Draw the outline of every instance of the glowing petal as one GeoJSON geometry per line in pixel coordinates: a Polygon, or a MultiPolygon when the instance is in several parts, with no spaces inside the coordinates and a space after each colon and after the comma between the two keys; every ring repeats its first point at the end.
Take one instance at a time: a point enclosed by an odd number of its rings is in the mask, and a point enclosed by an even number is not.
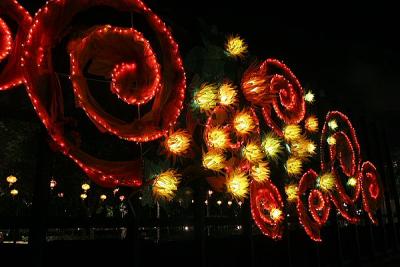
{"type": "Polygon", "coordinates": [[[227,186],[227,191],[232,194],[235,198],[240,199],[242,199],[246,197],[248,193],[249,184],[246,173],[241,171],[237,171],[235,170],[228,176],[226,184],[227,186]]]}
{"type": "Polygon", "coordinates": [[[256,127],[256,123],[252,115],[249,111],[241,111],[235,115],[233,123],[234,125],[235,130],[241,135],[246,135],[252,132],[256,127]]]}
{"type": "Polygon", "coordinates": [[[227,106],[235,104],[238,101],[237,96],[237,91],[235,90],[235,86],[231,83],[224,83],[219,87],[219,91],[218,98],[219,96],[219,101],[221,104],[222,105],[227,106]]]}
{"type": "Polygon", "coordinates": [[[269,179],[270,177],[270,171],[269,164],[266,162],[259,162],[252,166],[251,171],[251,175],[255,181],[259,182],[260,183],[265,181],[269,179]]]}
{"type": "Polygon", "coordinates": [[[198,106],[199,107],[201,112],[208,112],[215,108],[217,104],[218,96],[217,89],[215,85],[213,84],[209,84],[205,83],[203,84],[202,84],[199,91],[195,94],[194,99],[194,104],[198,106]]]}
{"type": "Polygon", "coordinates": [[[215,150],[210,150],[210,151],[203,155],[203,166],[208,169],[215,171],[218,171],[224,168],[226,164],[226,160],[224,155],[221,151],[215,150]]]}
{"type": "Polygon", "coordinates": [[[225,45],[225,48],[228,54],[233,57],[243,57],[246,52],[248,47],[244,40],[239,36],[229,36],[225,45]]]}
{"type": "Polygon", "coordinates": [[[176,172],[175,170],[170,169],[158,175],[154,180],[152,189],[153,195],[157,198],[164,199],[169,201],[173,199],[178,188],[178,183],[179,185],[181,175],[176,172]]]}

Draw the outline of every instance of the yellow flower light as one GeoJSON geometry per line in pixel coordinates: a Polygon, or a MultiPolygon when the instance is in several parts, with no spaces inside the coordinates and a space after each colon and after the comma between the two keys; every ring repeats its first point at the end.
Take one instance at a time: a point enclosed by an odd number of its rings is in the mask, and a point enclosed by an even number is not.
{"type": "Polygon", "coordinates": [[[302,174],[302,162],[299,158],[293,157],[289,157],[289,158],[286,163],[286,167],[287,173],[291,176],[297,176],[302,174]]]}
{"type": "Polygon", "coordinates": [[[17,189],[12,189],[10,192],[11,195],[14,196],[18,195],[18,193],[19,193],[17,189]]]}
{"type": "Polygon", "coordinates": [[[216,150],[211,150],[209,151],[203,155],[203,160],[202,162],[204,167],[211,170],[216,171],[218,171],[222,169],[226,166],[226,159],[223,153],[223,152],[216,150]]]}
{"type": "Polygon", "coordinates": [[[220,104],[226,106],[227,106],[235,104],[238,101],[237,96],[237,92],[234,85],[232,83],[224,82],[219,88],[218,95],[220,104]]]}
{"type": "Polygon", "coordinates": [[[271,133],[267,134],[269,135],[266,135],[262,142],[262,146],[268,158],[272,159],[273,160],[277,160],[282,152],[283,150],[283,148],[281,144],[281,140],[275,135],[271,133]]]}
{"type": "Polygon", "coordinates": [[[199,107],[201,112],[208,112],[212,110],[216,107],[218,98],[218,94],[217,89],[215,84],[211,84],[206,83],[202,84],[199,91],[195,94],[194,99],[194,103],[199,107]]]}
{"type": "Polygon", "coordinates": [[[351,187],[355,187],[357,184],[357,179],[353,177],[350,177],[347,182],[347,185],[351,187]]]}
{"type": "Polygon", "coordinates": [[[285,194],[286,192],[288,202],[293,202],[297,200],[298,196],[298,189],[297,185],[293,184],[288,184],[290,185],[285,186],[285,194]]]}
{"type": "Polygon", "coordinates": [[[243,149],[242,152],[245,159],[252,163],[259,162],[265,157],[265,155],[262,150],[261,148],[256,142],[252,141],[246,145],[243,149]]]}
{"type": "Polygon", "coordinates": [[[229,132],[225,129],[221,127],[213,127],[207,132],[208,143],[211,147],[219,149],[226,149],[228,146],[230,141],[229,132]]]}
{"type": "Polygon", "coordinates": [[[281,220],[282,218],[282,211],[280,209],[276,208],[272,208],[270,211],[270,216],[272,220],[277,221],[281,220]]]}
{"type": "Polygon", "coordinates": [[[158,175],[154,180],[152,190],[154,196],[159,199],[164,199],[169,201],[173,199],[178,188],[178,186],[180,181],[181,175],[176,172],[175,170],[171,169],[168,170],[158,175]]]}
{"type": "Polygon", "coordinates": [[[6,180],[10,185],[11,185],[17,182],[17,180],[18,180],[15,176],[11,175],[7,177],[6,180]]]}
{"type": "Polygon", "coordinates": [[[299,125],[291,124],[286,126],[285,126],[283,130],[283,134],[285,139],[286,140],[290,142],[300,138],[301,136],[301,128],[299,125]]]}
{"type": "Polygon", "coordinates": [[[245,172],[234,170],[228,177],[226,183],[227,187],[227,191],[232,194],[235,198],[240,199],[242,199],[246,197],[248,193],[249,182],[248,181],[247,175],[245,172]]]}
{"type": "Polygon", "coordinates": [[[302,137],[292,142],[291,147],[291,153],[298,158],[303,159],[304,159],[315,154],[316,146],[314,142],[310,140],[303,137],[302,137]]]}
{"type": "Polygon", "coordinates": [[[330,145],[335,145],[336,144],[336,140],[333,136],[329,136],[327,139],[327,143],[330,145]]]}
{"type": "Polygon", "coordinates": [[[104,194],[103,193],[100,197],[101,200],[104,201],[107,199],[107,196],[104,194]]]}
{"type": "Polygon", "coordinates": [[[252,115],[249,111],[245,110],[236,114],[234,118],[233,123],[235,130],[241,135],[246,135],[252,132],[256,127],[256,123],[252,115]]]}
{"type": "Polygon", "coordinates": [[[225,45],[225,48],[228,54],[233,57],[243,57],[245,53],[247,53],[248,46],[247,45],[243,39],[239,36],[237,35],[235,36],[229,36],[225,45]]]}
{"type": "Polygon", "coordinates": [[[81,199],[84,200],[87,198],[87,194],[86,193],[82,193],[80,196],[81,199]]]}
{"type": "Polygon", "coordinates": [[[324,191],[328,191],[332,190],[335,186],[335,176],[331,173],[326,173],[319,177],[318,183],[318,187],[322,189],[324,191]]]}
{"type": "Polygon", "coordinates": [[[270,171],[269,164],[266,162],[259,162],[252,166],[251,171],[251,175],[255,181],[259,182],[260,183],[265,181],[269,179],[270,177],[270,171]]]}
{"type": "Polygon", "coordinates": [[[89,184],[85,183],[83,184],[82,184],[81,188],[85,191],[87,191],[91,188],[89,184]]]}
{"type": "Polygon", "coordinates": [[[337,124],[336,120],[330,120],[328,123],[328,127],[332,130],[336,130],[338,128],[338,124],[337,124]]]}
{"type": "Polygon", "coordinates": [[[167,150],[171,153],[176,155],[181,156],[187,153],[190,147],[191,141],[191,135],[185,130],[178,130],[167,137],[165,142],[167,150]]]}
{"type": "Polygon", "coordinates": [[[312,132],[313,133],[318,131],[319,124],[318,121],[317,117],[313,115],[312,115],[306,119],[305,122],[305,128],[308,132],[312,132]]]}
{"type": "Polygon", "coordinates": [[[309,103],[313,103],[315,101],[315,97],[313,93],[310,91],[308,91],[305,95],[304,97],[305,101],[309,103]]]}

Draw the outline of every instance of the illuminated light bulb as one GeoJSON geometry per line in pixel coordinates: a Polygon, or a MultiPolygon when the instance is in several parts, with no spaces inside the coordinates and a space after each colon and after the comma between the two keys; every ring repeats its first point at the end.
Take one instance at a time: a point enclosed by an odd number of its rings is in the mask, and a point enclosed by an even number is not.
{"type": "Polygon", "coordinates": [[[11,195],[14,196],[18,195],[18,193],[19,193],[17,189],[12,189],[10,192],[11,195]]]}
{"type": "Polygon", "coordinates": [[[226,106],[232,105],[236,103],[238,101],[237,96],[237,91],[235,90],[235,86],[231,83],[226,83],[228,82],[224,83],[219,87],[218,95],[220,104],[226,106]]]}
{"type": "Polygon", "coordinates": [[[336,140],[335,137],[331,136],[330,135],[327,139],[327,143],[330,145],[335,145],[336,144],[336,140]]]}
{"type": "Polygon", "coordinates": [[[305,101],[309,103],[313,103],[315,100],[315,95],[310,91],[308,91],[304,96],[305,101]]]}
{"type": "Polygon", "coordinates": [[[291,124],[286,126],[285,126],[283,130],[283,133],[285,140],[290,141],[288,142],[293,141],[300,138],[301,136],[301,128],[299,125],[291,124]]]}
{"type": "Polygon", "coordinates": [[[84,200],[87,198],[87,194],[86,193],[82,193],[80,196],[81,199],[84,200]]]}
{"type": "Polygon", "coordinates": [[[209,146],[220,149],[225,149],[229,146],[230,140],[229,133],[227,130],[220,127],[213,127],[208,131],[207,136],[209,146]]]}
{"type": "Polygon", "coordinates": [[[121,202],[125,200],[125,196],[124,195],[120,195],[122,196],[119,196],[119,199],[121,202]]]}
{"type": "Polygon", "coordinates": [[[252,163],[259,162],[265,157],[265,155],[262,150],[261,148],[256,142],[252,141],[246,145],[243,149],[242,152],[245,159],[252,163]]]}
{"type": "Polygon", "coordinates": [[[57,183],[53,178],[50,182],[50,188],[53,189],[56,187],[57,183]]]}
{"type": "Polygon", "coordinates": [[[208,204],[208,200],[205,200],[204,202],[207,206],[208,204]]]}
{"type": "Polygon", "coordinates": [[[332,190],[335,186],[335,176],[331,173],[325,173],[317,179],[317,186],[323,190],[324,191],[328,191],[332,190]]]}
{"type": "Polygon", "coordinates": [[[82,184],[81,188],[85,191],[87,191],[91,188],[89,184],[85,183],[83,184],[82,184]]]}
{"type": "Polygon", "coordinates": [[[178,188],[178,185],[180,181],[181,175],[176,172],[175,170],[171,169],[168,170],[158,175],[155,179],[153,183],[152,191],[155,197],[157,198],[164,199],[169,201],[173,199],[178,188]]]}
{"type": "Polygon", "coordinates": [[[292,202],[297,201],[298,195],[298,189],[297,185],[293,184],[288,184],[290,185],[285,186],[285,194],[286,192],[288,202],[292,202]]]}
{"type": "Polygon", "coordinates": [[[57,195],[59,198],[63,198],[64,197],[64,193],[63,192],[59,192],[61,193],[57,193],[59,194],[57,195]]]}
{"type": "Polygon", "coordinates": [[[188,226],[184,226],[184,230],[187,231],[189,231],[189,227],[188,226]]]}
{"type": "Polygon", "coordinates": [[[318,131],[319,124],[318,121],[317,117],[313,115],[312,115],[306,119],[305,122],[305,128],[308,132],[312,132],[313,133],[318,131]]]}
{"type": "Polygon", "coordinates": [[[254,180],[260,183],[265,181],[269,179],[270,177],[270,171],[269,164],[266,162],[259,162],[251,167],[251,175],[254,180]]]}
{"type": "Polygon", "coordinates": [[[15,176],[11,175],[7,177],[6,180],[10,185],[11,185],[17,182],[18,180],[15,176]]]}
{"type": "Polygon", "coordinates": [[[200,86],[200,87],[199,91],[195,94],[194,99],[194,104],[199,107],[200,111],[203,112],[209,112],[215,108],[217,104],[218,96],[217,90],[215,84],[211,84],[205,83],[200,86]]]}
{"type": "Polygon", "coordinates": [[[297,176],[301,174],[302,172],[302,161],[299,159],[295,157],[289,157],[289,158],[286,163],[286,167],[287,173],[291,176],[297,176]]]}
{"type": "Polygon", "coordinates": [[[277,221],[281,220],[282,218],[282,212],[281,210],[276,208],[272,208],[270,211],[270,216],[272,220],[277,221]]]}
{"type": "Polygon", "coordinates": [[[227,187],[227,191],[232,194],[235,198],[242,199],[247,196],[248,192],[249,183],[247,178],[247,174],[245,172],[234,170],[236,171],[234,171],[228,175],[226,183],[227,187]]]}
{"type": "Polygon", "coordinates": [[[237,113],[234,118],[233,123],[235,130],[241,135],[246,135],[252,132],[256,127],[256,123],[252,115],[249,111],[242,111],[238,113],[237,113]]]}
{"type": "Polygon", "coordinates": [[[357,179],[353,177],[350,177],[347,182],[347,185],[351,187],[355,187],[357,184],[357,179]]]}
{"type": "Polygon", "coordinates": [[[248,47],[244,40],[239,36],[237,35],[235,36],[229,36],[225,45],[225,49],[228,54],[233,57],[243,57],[247,52],[248,47]]]}
{"type": "Polygon", "coordinates": [[[107,199],[107,196],[104,194],[103,193],[100,197],[101,200],[104,201],[107,199]]]}
{"type": "Polygon", "coordinates": [[[203,155],[203,158],[202,163],[205,168],[215,171],[218,171],[222,169],[226,166],[226,159],[224,154],[223,153],[223,152],[216,150],[211,150],[209,151],[203,155]]]}
{"type": "Polygon", "coordinates": [[[328,123],[328,127],[332,130],[336,130],[338,128],[338,124],[337,124],[336,120],[330,120],[328,123]]]}
{"type": "Polygon", "coordinates": [[[179,156],[183,155],[187,153],[190,147],[191,141],[191,135],[185,130],[178,130],[167,137],[165,142],[167,150],[171,153],[179,156]]]}
{"type": "Polygon", "coordinates": [[[281,144],[281,140],[278,137],[271,133],[269,133],[269,134],[265,136],[262,142],[262,146],[267,156],[268,157],[273,160],[277,160],[282,152],[283,152],[283,148],[281,144]]]}
{"type": "Polygon", "coordinates": [[[222,202],[221,200],[218,200],[217,203],[219,206],[223,203],[222,202]]]}
{"type": "Polygon", "coordinates": [[[210,197],[213,193],[213,191],[212,190],[208,190],[208,194],[210,197]]]}
{"type": "Polygon", "coordinates": [[[230,206],[232,205],[232,201],[229,200],[227,203],[229,207],[230,206]]]}

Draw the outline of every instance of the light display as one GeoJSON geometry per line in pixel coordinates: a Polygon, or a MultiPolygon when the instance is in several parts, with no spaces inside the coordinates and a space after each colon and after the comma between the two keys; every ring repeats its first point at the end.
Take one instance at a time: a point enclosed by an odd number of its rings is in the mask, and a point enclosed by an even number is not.
{"type": "MultiPolygon", "coordinates": [[[[102,6],[128,13],[136,13],[145,19],[159,43],[153,44],[140,32],[130,27],[125,28],[108,25],[99,25],[74,35],[68,41],[67,51],[70,58],[70,79],[77,104],[87,115],[100,132],[116,136],[121,139],[141,144],[163,139],[161,147],[168,156],[190,158],[192,164],[200,166],[211,186],[218,184],[218,190],[227,192],[241,204],[249,194],[252,217],[262,233],[274,239],[282,238],[285,217],[294,206],[301,225],[313,241],[321,241],[321,227],[327,222],[332,204],[343,218],[352,223],[358,223],[361,215],[356,212],[360,203],[372,222],[378,223],[374,215],[379,206],[383,193],[376,168],[370,161],[363,163],[356,133],[349,119],[338,111],[328,112],[323,125],[318,147],[315,139],[319,132],[319,122],[316,116],[308,113],[307,105],[316,104],[316,96],[310,91],[305,93],[298,79],[285,64],[273,58],[251,64],[242,74],[239,86],[225,77],[211,81],[200,80],[194,87],[191,100],[192,109],[185,106],[186,78],[177,44],[166,25],[140,0],[109,0],[95,1],[51,0],[32,17],[14,0],[1,0],[0,15],[15,21],[18,27],[15,37],[5,21],[0,17],[0,61],[7,60],[0,74],[0,90],[8,89],[24,83],[34,108],[59,150],[74,161],[92,181],[102,186],[115,188],[119,186],[140,187],[150,186],[154,199],[172,201],[184,176],[175,165],[160,172],[150,178],[151,183],[143,184],[143,162],[141,157],[125,162],[106,161],[88,154],[66,136],[62,89],[52,63],[54,55],[51,50],[59,43],[74,16],[95,6],[102,6]],[[93,97],[84,74],[88,65],[88,73],[108,79],[111,92],[125,104],[140,107],[147,104],[151,107],[130,122],[122,121],[106,111],[93,97]],[[320,155],[320,168],[318,172],[306,168],[316,155],[320,155]],[[175,125],[183,109],[186,113],[186,121],[175,125]],[[284,184],[280,189],[273,183],[279,178],[284,184]],[[287,203],[283,201],[280,190],[286,194],[287,203]],[[286,170],[278,174],[275,169],[286,170]]],[[[238,36],[232,36],[225,42],[225,58],[243,58],[249,49],[246,42],[238,36]]],[[[80,199],[88,199],[89,184],[85,182],[80,199]]],[[[18,180],[11,175],[7,180],[11,187],[18,180]]],[[[19,192],[15,188],[9,191],[15,197],[19,192]]],[[[104,202],[108,197],[104,194],[98,197],[104,202]]],[[[121,195],[119,200],[124,201],[126,197],[121,195]]]]}

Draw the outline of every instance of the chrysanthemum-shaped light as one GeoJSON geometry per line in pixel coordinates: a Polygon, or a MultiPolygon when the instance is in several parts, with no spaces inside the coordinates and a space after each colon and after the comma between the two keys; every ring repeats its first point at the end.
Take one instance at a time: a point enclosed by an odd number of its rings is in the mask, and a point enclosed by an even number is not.
{"type": "Polygon", "coordinates": [[[252,141],[246,145],[243,149],[242,152],[245,159],[252,163],[260,162],[265,156],[260,146],[256,142],[252,141]]]}
{"type": "Polygon", "coordinates": [[[218,171],[224,168],[226,164],[226,160],[224,155],[223,152],[222,152],[218,150],[211,150],[209,151],[203,155],[203,160],[202,162],[204,167],[211,170],[216,171],[218,171]]]}
{"type": "Polygon", "coordinates": [[[191,135],[185,130],[179,130],[169,135],[166,139],[166,146],[167,150],[171,153],[179,156],[183,155],[187,153],[190,147],[191,139],[191,135]]]}
{"type": "Polygon", "coordinates": [[[198,92],[195,94],[194,99],[194,104],[199,107],[200,111],[203,112],[208,112],[215,108],[217,104],[218,98],[218,94],[216,86],[217,85],[205,83],[203,84],[202,84],[198,92]]]}
{"type": "Polygon", "coordinates": [[[285,194],[286,192],[288,202],[293,202],[297,200],[298,196],[298,186],[295,184],[290,184],[286,186],[285,187],[285,194]]]}
{"type": "Polygon", "coordinates": [[[297,157],[297,158],[304,159],[315,154],[316,146],[314,142],[310,140],[303,137],[292,142],[291,147],[291,153],[297,157]]]}
{"type": "Polygon", "coordinates": [[[251,175],[255,181],[259,182],[260,183],[265,181],[269,179],[270,177],[270,171],[269,164],[266,162],[259,162],[255,164],[254,164],[251,169],[251,175]]]}
{"type": "Polygon", "coordinates": [[[241,135],[246,135],[252,132],[256,127],[256,123],[252,115],[249,111],[245,110],[236,114],[233,121],[234,129],[241,135]]]}
{"type": "Polygon", "coordinates": [[[350,177],[347,182],[347,185],[351,187],[355,187],[357,183],[357,179],[353,177],[350,177]]]}
{"type": "Polygon", "coordinates": [[[246,52],[248,47],[244,40],[239,36],[235,35],[237,36],[229,36],[225,45],[225,48],[228,54],[233,57],[243,57],[246,52]]]}
{"type": "Polygon", "coordinates": [[[332,190],[335,186],[335,176],[331,173],[326,173],[319,177],[319,179],[317,185],[320,188],[324,191],[328,191],[332,190]]]}
{"type": "Polygon", "coordinates": [[[171,169],[168,170],[158,175],[154,180],[152,190],[153,193],[156,198],[164,199],[169,201],[173,199],[177,190],[181,175],[176,172],[175,170],[171,169]]]}
{"type": "Polygon", "coordinates": [[[327,143],[330,145],[335,145],[336,144],[336,140],[335,137],[331,136],[330,135],[327,139],[327,143]]]}
{"type": "Polygon", "coordinates": [[[313,133],[318,131],[318,120],[316,116],[312,115],[306,119],[305,122],[305,128],[308,132],[312,132],[313,133]]]}
{"type": "Polygon", "coordinates": [[[284,127],[283,132],[285,140],[286,140],[290,142],[300,138],[301,136],[301,127],[298,125],[295,124],[291,124],[284,127]]]}
{"type": "Polygon", "coordinates": [[[338,128],[338,124],[337,124],[336,120],[330,120],[328,123],[328,127],[332,130],[336,130],[338,128]]]}
{"type": "Polygon", "coordinates": [[[207,134],[208,142],[209,146],[219,149],[226,149],[229,145],[230,140],[229,133],[227,130],[221,127],[214,127],[209,130],[207,134]]]}
{"type": "Polygon", "coordinates": [[[289,158],[286,163],[286,167],[287,173],[291,176],[297,176],[301,174],[302,172],[302,162],[299,158],[293,157],[289,157],[289,158]]]}
{"type": "Polygon", "coordinates": [[[271,134],[266,135],[263,140],[262,142],[262,146],[266,155],[271,159],[274,160],[276,160],[282,152],[283,150],[283,148],[281,144],[281,140],[276,136],[274,134],[270,133],[271,134]]]}
{"type": "Polygon", "coordinates": [[[305,101],[309,103],[313,103],[315,101],[315,97],[313,93],[310,91],[308,91],[305,95],[304,97],[305,101]]]}
{"type": "Polygon", "coordinates": [[[226,106],[232,105],[236,103],[238,99],[237,98],[237,92],[234,85],[232,83],[224,82],[219,88],[218,95],[220,104],[226,106]]]}
{"type": "Polygon", "coordinates": [[[277,221],[281,220],[282,218],[282,210],[281,210],[277,208],[272,208],[270,211],[270,216],[272,220],[277,221]]]}
{"type": "Polygon", "coordinates": [[[226,182],[227,187],[227,191],[232,194],[235,198],[240,199],[242,199],[246,197],[248,193],[249,182],[248,181],[247,175],[245,172],[236,170],[229,174],[229,175],[226,182]]]}

